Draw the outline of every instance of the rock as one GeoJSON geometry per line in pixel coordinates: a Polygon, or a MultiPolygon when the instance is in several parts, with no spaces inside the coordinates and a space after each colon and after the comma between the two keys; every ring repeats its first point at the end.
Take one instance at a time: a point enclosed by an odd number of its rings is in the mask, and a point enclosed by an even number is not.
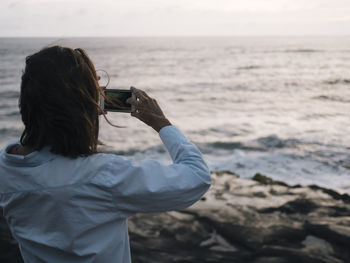
{"type": "MultiPolygon", "coordinates": [[[[191,207],[181,211],[175,211],[164,213],[138,214],[128,219],[132,257],[134,263],[150,262],[190,262],[197,263],[208,262],[217,263],[221,262],[284,263],[335,263],[350,262],[350,207],[349,196],[345,194],[340,194],[332,190],[314,186],[289,186],[282,182],[275,181],[268,177],[260,174],[255,175],[253,179],[243,179],[234,174],[225,172],[212,173],[213,185],[203,198],[191,207]]],[[[0,222],[0,262],[21,262],[18,258],[19,252],[2,218],[0,222]]]]}
{"type": "Polygon", "coordinates": [[[340,194],[333,190],[320,187],[316,185],[310,185],[309,188],[313,190],[320,190],[324,192],[331,196],[336,200],[341,200],[347,203],[350,203],[350,196],[347,194],[340,194]]]}
{"type": "Polygon", "coordinates": [[[190,221],[177,217],[175,222],[169,221],[166,213],[147,215],[140,215],[130,218],[131,227],[130,234],[133,262],[146,262],[145,257],[151,262],[218,262],[293,263],[297,262],[316,263],[333,263],[350,262],[350,253],[345,245],[350,243],[350,207],[345,198],[340,198],[332,190],[311,186],[289,186],[282,182],[277,182],[258,173],[253,180],[245,179],[227,173],[213,174],[213,185],[204,198],[191,207],[175,213],[192,216],[190,221]],[[156,225],[162,229],[159,235],[144,236],[141,241],[135,234],[134,228],[150,229],[156,225]],[[153,224],[145,225],[145,222],[156,222],[153,224]]]}
{"type": "Polygon", "coordinates": [[[350,229],[349,225],[345,226],[344,225],[340,225],[339,222],[335,222],[332,220],[325,220],[323,217],[322,220],[319,220],[311,219],[311,221],[306,221],[305,226],[306,229],[311,233],[313,233],[319,237],[324,239],[332,243],[333,244],[337,244],[338,248],[340,246],[346,248],[349,246],[350,242],[350,229]]]}
{"type": "Polygon", "coordinates": [[[284,183],[284,182],[272,180],[272,179],[259,173],[257,173],[252,179],[265,185],[279,185],[286,186],[288,185],[284,183]]]}
{"type": "Polygon", "coordinates": [[[265,213],[271,213],[277,211],[288,214],[295,214],[299,213],[303,214],[307,214],[313,211],[318,208],[318,205],[312,201],[307,199],[295,199],[297,200],[290,201],[283,205],[277,208],[269,208],[260,210],[260,212],[265,213]]]}

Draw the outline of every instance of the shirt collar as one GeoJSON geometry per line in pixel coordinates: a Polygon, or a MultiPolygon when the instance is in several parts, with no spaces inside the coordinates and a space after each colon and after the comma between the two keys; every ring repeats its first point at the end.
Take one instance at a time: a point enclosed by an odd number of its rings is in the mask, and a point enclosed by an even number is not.
{"type": "Polygon", "coordinates": [[[46,146],[41,149],[42,150],[36,151],[35,151],[27,155],[17,155],[8,153],[8,150],[15,145],[19,144],[19,141],[13,141],[15,142],[10,142],[5,148],[3,151],[2,156],[3,160],[9,163],[11,163],[17,166],[37,166],[49,161],[55,158],[57,155],[53,153],[50,151],[51,147],[50,146],[46,146]]]}

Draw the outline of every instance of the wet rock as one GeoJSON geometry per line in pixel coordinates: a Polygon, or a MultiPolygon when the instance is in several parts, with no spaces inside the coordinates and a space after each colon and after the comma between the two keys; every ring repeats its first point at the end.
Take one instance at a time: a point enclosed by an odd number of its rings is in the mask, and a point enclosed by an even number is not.
{"type": "Polygon", "coordinates": [[[326,193],[331,196],[336,200],[342,200],[343,202],[350,203],[350,196],[347,194],[340,194],[333,190],[320,187],[316,185],[310,185],[309,188],[313,190],[319,190],[325,193],[326,193]]]}
{"type": "Polygon", "coordinates": [[[288,214],[295,214],[299,213],[303,214],[307,214],[313,211],[318,208],[318,205],[310,200],[306,199],[297,199],[292,201],[291,201],[277,208],[269,208],[260,210],[260,212],[265,213],[271,213],[277,211],[288,214]]]}
{"type": "Polygon", "coordinates": [[[187,215],[192,219],[183,219],[178,215],[172,223],[168,213],[145,215],[138,215],[130,219],[130,236],[132,248],[133,262],[146,262],[145,257],[151,262],[218,262],[293,263],[297,262],[316,263],[333,263],[350,262],[350,253],[345,245],[350,243],[350,206],[347,202],[347,198],[331,190],[313,186],[289,186],[282,182],[277,182],[258,173],[253,180],[243,179],[227,173],[213,174],[213,185],[203,199],[191,207],[182,211],[172,213],[187,215]],[[151,229],[155,224],[162,229],[159,235],[152,235],[144,236],[142,240],[136,235],[135,228],[151,229]],[[145,225],[144,221],[151,218],[154,224],[145,225]]]}
{"type": "Polygon", "coordinates": [[[272,179],[259,173],[257,173],[252,179],[265,185],[276,185],[289,186],[286,183],[279,181],[272,180],[272,179]]]}

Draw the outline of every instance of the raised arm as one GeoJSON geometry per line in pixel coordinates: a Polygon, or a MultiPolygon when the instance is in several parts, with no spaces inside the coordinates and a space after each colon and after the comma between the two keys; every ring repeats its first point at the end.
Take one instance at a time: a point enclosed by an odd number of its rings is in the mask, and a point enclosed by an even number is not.
{"type": "Polygon", "coordinates": [[[129,99],[128,102],[136,107],[136,111],[132,115],[158,131],[160,137],[172,158],[173,164],[168,166],[162,165],[158,162],[149,160],[144,162],[139,165],[134,165],[131,160],[127,161],[120,157],[114,156],[108,166],[109,171],[106,179],[109,189],[112,193],[117,209],[127,215],[139,212],[152,212],[182,209],[189,206],[198,200],[209,188],[211,181],[209,170],[200,152],[194,144],[188,141],[182,133],[170,123],[163,113],[155,99],[150,98],[145,92],[131,87],[132,92],[136,95],[137,99],[129,99]]]}
{"type": "Polygon", "coordinates": [[[156,212],[182,209],[188,207],[198,200],[208,189],[211,183],[210,173],[206,164],[203,159],[201,154],[195,146],[187,140],[177,128],[173,126],[166,126],[160,130],[160,136],[174,161],[172,165],[165,166],[156,161],[146,161],[138,165],[133,165],[132,161],[125,161],[115,157],[115,162],[110,162],[110,174],[115,173],[115,177],[111,181],[110,189],[116,206],[119,211],[128,215],[139,212],[156,212]]]}

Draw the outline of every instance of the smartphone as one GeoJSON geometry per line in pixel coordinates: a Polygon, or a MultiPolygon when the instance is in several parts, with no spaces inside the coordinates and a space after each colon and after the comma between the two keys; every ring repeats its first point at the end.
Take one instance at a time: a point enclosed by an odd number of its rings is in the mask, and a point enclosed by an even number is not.
{"type": "Polygon", "coordinates": [[[126,100],[131,97],[132,98],[136,98],[136,97],[130,90],[116,89],[105,89],[104,91],[104,95],[105,95],[107,99],[106,99],[102,96],[101,95],[101,100],[100,102],[101,108],[105,111],[130,113],[135,111],[134,106],[130,104],[126,103],[126,100]]]}

